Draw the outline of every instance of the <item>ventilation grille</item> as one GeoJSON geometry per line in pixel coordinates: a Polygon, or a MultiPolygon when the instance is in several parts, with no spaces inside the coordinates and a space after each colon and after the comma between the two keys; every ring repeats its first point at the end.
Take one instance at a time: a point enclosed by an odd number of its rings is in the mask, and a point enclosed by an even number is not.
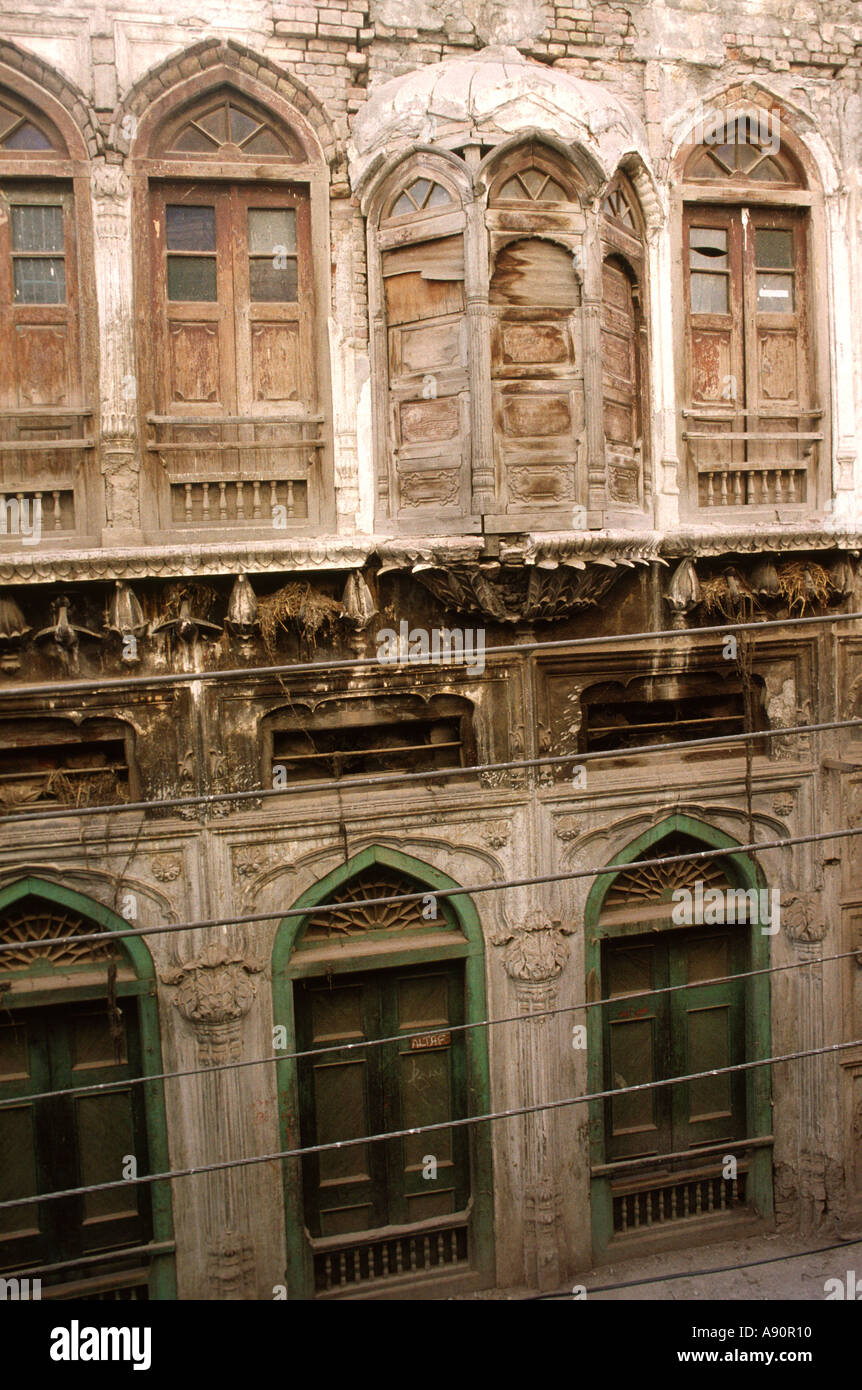
{"type": "Polygon", "coordinates": [[[318,1293],[385,1283],[408,1275],[430,1273],[443,1269],[465,1268],[469,1266],[468,1227],[466,1223],[440,1230],[386,1237],[376,1241],[364,1241],[314,1254],[315,1288],[318,1293]]]}
{"type": "Polygon", "coordinates": [[[679,1181],[623,1194],[614,1194],[613,1202],[614,1233],[625,1234],[686,1220],[730,1211],[744,1206],[746,1193],[746,1175],[742,1172],[733,1180],[714,1175],[679,1181]]]}

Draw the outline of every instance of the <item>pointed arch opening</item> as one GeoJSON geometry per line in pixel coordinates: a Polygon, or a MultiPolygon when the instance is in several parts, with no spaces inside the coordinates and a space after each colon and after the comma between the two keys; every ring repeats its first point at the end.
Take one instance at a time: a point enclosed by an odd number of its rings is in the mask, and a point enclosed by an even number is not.
{"type": "Polygon", "coordinates": [[[756,1222],[772,1213],[770,1079],[768,1068],[738,1069],[770,1053],[769,976],[750,973],[768,967],[774,903],[758,866],[722,830],[679,813],[639,837],[610,862],[620,867],[595,879],[585,909],[587,996],[596,1006],[589,1011],[588,1040],[590,1091],[610,1095],[591,1103],[591,1195],[594,1245],[598,1251],[629,1246],[641,1235],[661,1229],[671,1241],[689,1230],[695,1241],[708,1229],[756,1222]],[[707,849],[728,851],[716,857],[640,867],[640,861],[702,852],[707,849]],[[669,1085],[670,1078],[687,1075],[698,1078],[669,1085]],[[728,1171],[726,1154],[735,1158],[728,1171]]]}
{"type": "Polygon", "coordinates": [[[37,1275],[46,1287],[73,1289],[78,1297],[175,1298],[171,1197],[168,1183],[139,1184],[41,1202],[31,1201],[38,1195],[127,1179],[129,1155],[134,1155],[137,1176],[168,1170],[169,1165],[163,1089],[158,1079],[141,1085],[138,1078],[162,1075],[154,967],[150,953],[140,937],[113,937],[130,925],[110,909],[62,885],[32,875],[0,888],[0,986],[4,1005],[0,1031],[0,1201],[26,1203],[0,1211],[0,1267],[4,1274],[37,1275]],[[91,941],[65,942],[68,936],[90,936],[91,941]]]}
{"type": "Polygon", "coordinates": [[[338,1147],[284,1162],[289,1298],[396,1295],[398,1289],[421,1288],[429,1297],[446,1296],[456,1288],[483,1287],[494,1277],[489,1142],[486,1126],[447,1126],[446,1121],[464,1119],[490,1105],[485,1028],[465,1026],[485,1019],[484,950],[478,914],[467,896],[436,897],[435,890],[458,888],[452,879],[409,855],[373,845],[313,885],[295,904],[306,911],[281,922],[272,959],[276,1027],[283,1029],[285,1052],[305,1054],[278,1061],[279,1094],[290,1099],[282,1108],[282,1139],[285,1149],[338,1143],[338,1147]],[[430,1126],[439,1128],[372,1143],[365,1136],[430,1126]],[[410,903],[381,903],[379,899],[410,893],[422,895],[410,903]]]}

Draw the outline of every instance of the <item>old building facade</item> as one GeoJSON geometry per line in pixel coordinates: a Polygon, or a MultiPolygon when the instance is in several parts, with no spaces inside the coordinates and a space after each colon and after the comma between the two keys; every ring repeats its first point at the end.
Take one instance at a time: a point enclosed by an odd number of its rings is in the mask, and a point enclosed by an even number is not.
{"type": "Polygon", "coordinates": [[[557,1289],[598,1262],[763,1230],[848,1232],[862,1220],[862,864],[854,838],[862,792],[862,644],[856,625],[860,536],[862,9],[857,3],[708,5],[404,0],[46,5],[7,6],[0,31],[0,1247],[4,1271],[40,1269],[53,1296],[184,1298],[442,1297],[495,1287],[557,1289]],[[675,913],[682,891],[766,895],[778,912],[675,913]],[[428,647],[443,630],[465,639],[462,660],[428,647]],[[96,1189],[39,1204],[27,1198],[70,1188],[96,1189]],[[770,623],[730,639],[722,624],[770,623]],[[677,1086],[631,1087],[707,1071],[677,1086]],[[326,1149],[393,1130],[401,1137],[326,1149]]]}

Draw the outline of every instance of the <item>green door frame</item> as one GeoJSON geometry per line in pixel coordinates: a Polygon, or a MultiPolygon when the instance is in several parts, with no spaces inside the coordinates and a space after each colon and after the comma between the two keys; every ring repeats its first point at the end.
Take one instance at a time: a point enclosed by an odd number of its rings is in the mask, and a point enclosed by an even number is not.
{"type": "MultiPolygon", "coordinates": [[[[116,941],[137,975],[135,981],[117,981],[116,994],[137,997],[143,1076],[159,1077],[164,1071],[161,1052],[155,967],[150,952],[140,937],[124,937],[116,941]]],[[[0,889],[0,915],[22,899],[33,896],[87,918],[109,932],[130,930],[131,924],[100,903],[63,886],[38,877],[29,876],[0,889]]],[[[107,997],[107,982],[78,989],[52,987],[51,980],[58,967],[38,961],[27,974],[45,986],[16,998],[12,991],[3,994],[3,1008],[53,1005],[107,997]]],[[[157,1173],[170,1169],[163,1081],[154,1079],[143,1084],[150,1168],[157,1173]]],[[[174,1242],[170,1182],[151,1183],[153,1242],[157,1244],[174,1242]]],[[[174,1254],[167,1252],[151,1256],[149,1295],[154,1300],[176,1300],[176,1278],[174,1254]]],[[[0,980],[20,979],[22,971],[3,971],[0,954],[0,980]]],[[[94,965],[60,967],[64,975],[80,970],[91,974],[94,965]]]]}
{"type": "MultiPolygon", "coordinates": [[[[759,890],[766,887],[766,879],[760,867],[748,855],[736,852],[739,844],[718,828],[689,816],[676,812],[632,841],[609,862],[622,870],[676,831],[688,835],[711,849],[728,849],[727,857],[712,861],[725,865],[733,887],[759,890]]],[[[599,925],[602,904],[618,873],[599,874],[588,895],[584,915],[585,939],[585,969],[590,1001],[603,998],[602,944],[607,938],[643,933],[643,924],[635,919],[602,932],[599,925]]],[[[745,1037],[746,1061],[771,1055],[770,977],[765,974],[751,977],[745,982],[745,1037]]],[[[772,1132],[771,1075],[767,1066],[746,1071],[747,1139],[767,1136],[772,1132]]],[[[772,1150],[770,1146],[752,1150],[748,1189],[755,1211],[764,1218],[773,1216],[772,1150]]],[[[603,1176],[591,1180],[592,1231],[595,1254],[604,1252],[613,1234],[611,1179],[603,1176]]],[[[605,1090],[602,1017],[599,1008],[588,1010],[588,1061],[589,1091],[594,1092],[605,1090]]],[[[590,1102],[590,1157],[593,1167],[606,1163],[603,1102],[590,1102]]],[[[750,970],[767,969],[770,962],[769,936],[756,924],[750,926],[750,970]]],[[[671,904],[663,930],[681,930],[670,919],[671,904]]]]}
{"type": "MultiPolygon", "coordinates": [[[[335,954],[325,967],[316,962],[313,973],[379,970],[410,964],[430,963],[455,957],[464,959],[466,1023],[486,1021],[484,941],[479,916],[469,896],[457,893],[440,904],[444,912],[451,914],[463,934],[462,941],[449,947],[399,950],[394,940],[388,955],[358,956],[340,962],[335,954]]],[[[274,1023],[285,1026],[287,1056],[277,1059],[280,1135],[284,1150],[301,1147],[298,1069],[289,1054],[297,1052],[293,982],[313,972],[293,951],[308,921],[307,915],[284,917],[277,930],[272,957],[274,1023]]],[[[319,880],[297,899],[293,907],[312,910],[358,874],[375,864],[403,872],[417,883],[417,889],[457,890],[460,886],[445,874],[399,851],[376,845],[363,850],[319,880]]],[[[494,1279],[493,1200],[491,1145],[486,1124],[471,1130],[471,1244],[474,1270],[488,1283],[494,1279]]],[[[286,1273],[289,1298],[311,1299],[314,1293],[312,1260],[304,1238],[301,1159],[282,1161],[286,1228],[286,1273]]],[[[486,1028],[479,1027],[466,1030],[467,1088],[468,1114],[482,1114],[490,1111],[490,1079],[486,1028]]]]}

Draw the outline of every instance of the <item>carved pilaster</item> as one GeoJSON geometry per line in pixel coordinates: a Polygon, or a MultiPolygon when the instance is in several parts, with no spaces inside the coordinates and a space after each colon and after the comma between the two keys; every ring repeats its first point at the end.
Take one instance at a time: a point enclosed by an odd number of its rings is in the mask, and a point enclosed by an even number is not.
{"type": "Polygon", "coordinates": [[[101,327],[100,378],[101,418],[100,466],[105,479],[107,527],[106,543],[128,543],[141,539],[138,477],[141,464],[137,434],[137,385],[135,375],[133,294],[132,290],[130,181],[120,165],[94,164],[92,174],[92,192],[95,238],[95,273],[101,327]]]}
{"type": "Polygon", "coordinates": [[[491,342],[491,320],[488,302],[488,270],[486,257],[480,249],[485,246],[484,199],[477,199],[467,207],[468,224],[466,242],[465,288],[467,313],[468,351],[473,386],[471,408],[471,513],[477,516],[496,511],[496,491],[492,421],[491,342]]]}
{"type": "MultiPolygon", "coordinates": [[[[606,503],[606,473],[603,413],[598,406],[602,398],[601,303],[599,299],[585,298],[582,306],[583,344],[584,359],[583,364],[585,401],[591,404],[586,417],[587,503],[587,525],[594,528],[603,526],[606,503]]],[[[583,487],[584,479],[578,479],[578,487],[583,487]]]]}
{"type": "MultiPolygon", "coordinates": [[[[548,919],[541,910],[535,910],[504,939],[503,963],[508,974],[516,983],[517,1010],[523,1019],[518,1032],[519,1066],[524,1107],[543,1107],[560,1096],[561,1048],[557,1018],[547,1012],[557,1007],[557,980],[570,954],[563,936],[572,930],[548,919]]],[[[525,1265],[528,1282],[541,1290],[559,1287],[561,1275],[561,1220],[562,1198],[554,1111],[538,1109],[524,1116],[522,1136],[524,1183],[525,1265]]]]}
{"type": "MultiPolygon", "coordinates": [[[[812,1050],[824,1046],[822,958],[822,944],[827,928],[820,908],[819,893],[809,892],[781,896],[781,920],[800,968],[794,972],[795,1018],[794,1050],[812,1050]]],[[[827,1137],[825,1131],[825,1059],[822,1055],[801,1058],[794,1063],[799,1110],[797,1131],[799,1147],[797,1161],[799,1228],[802,1233],[812,1232],[822,1225],[827,1206],[826,1170],[827,1162],[827,1137]]]]}

